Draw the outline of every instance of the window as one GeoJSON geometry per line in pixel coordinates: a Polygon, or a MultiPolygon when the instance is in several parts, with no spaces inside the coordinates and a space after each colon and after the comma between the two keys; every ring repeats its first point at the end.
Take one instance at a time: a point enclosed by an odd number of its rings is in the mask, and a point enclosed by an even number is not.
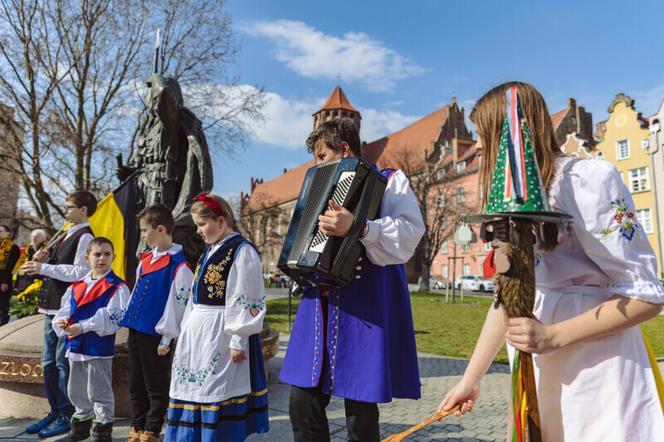
{"type": "Polygon", "coordinates": [[[616,156],[618,160],[622,160],[628,158],[629,158],[630,154],[629,142],[626,138],[625,140],[621,140],[617,142],[617,154],[616,156]]]}
{"type": "Polygon", "coordinates": [[[449,278],[449,269],[448,265],[442,265],[442,271],[441,269],[442,278],[446,280],[449,278]]]}
{"type": "Polygon", "coordinates": [[[645,139],[642,139],[641,145],[644,151],[648,152],[650,147],[650,140],[647,138],[643,138],[645,139]]]}
{"type": "Polygon", "coordinates": [[[457,188],[457,196],[456,194],[457,203],[461,203],[460,204],[465,202],[465,189],[461,187],[457,188]]]}
{"type": "Polygon", "coordinates": [[[636,215],[639,223],[643,228],[646,233],[653,233],[653,229],[651,209],[647,208],[648,209],[640,209],[636,210],[636,215]]]}
{"type": "Polygon", "coordinates": [[[488,252],[491,251],[492,247],[490,242],[486,242],[485,244],[484,242],[484,251],[488,252]]]}
{"type": "Polygon", "coordinates": [[[460,173],[464,171],[466,167],[466,163],[465,161],[461,161],[456,164],[456,169],[457,173],[460,173]]]}
{"type": "Polygon", "coordinates": [[[444,208],[446,204],[446,195],[444,194],[440,194],[438,198],[438,204],[439,208],[444,208]]]}
{"type": "Polygon", "coordinates": [[[441,248],[441,254],[448,254],[448,245],[447,241],[446,241],[442,243],[441,248]]]}
{"type": "Polygon", "coordinates": [[[464,264],[463,267],[463,274],[466,275],[470,275],[471,271],[471,267],[470,264],[464,264]]]}
{"type": "Polygon", "coordinates": [[[640,167],[642,168],[633,169],[629,170],[629,185],[631,192],[640,192],[650,190],[649,183],[648,167],[640,167]]]}
{"type": "Polygon", "coordinates": [[[462,252],[465,253],[469,253],[470,251],[470,246],[468,244],[464,244],[462,247],[462,252]]]}

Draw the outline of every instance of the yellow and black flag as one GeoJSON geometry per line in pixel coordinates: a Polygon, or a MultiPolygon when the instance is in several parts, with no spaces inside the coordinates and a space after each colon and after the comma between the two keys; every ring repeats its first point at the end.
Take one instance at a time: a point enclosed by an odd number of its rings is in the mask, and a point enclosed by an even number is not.
{"type": "Polygon", "coordinates": [[[139,229],[136,218],[140,196],[137,180],[137,174],[134,173],[98,203],[96,211],[90,218],[90,225],[95,237],[103,236],[111,240],[115,250],[115,260],[112,267],[114,273],[125,280],[132,287],[134,282],[137,259],[136,253],[139,242],[139,229]]]}

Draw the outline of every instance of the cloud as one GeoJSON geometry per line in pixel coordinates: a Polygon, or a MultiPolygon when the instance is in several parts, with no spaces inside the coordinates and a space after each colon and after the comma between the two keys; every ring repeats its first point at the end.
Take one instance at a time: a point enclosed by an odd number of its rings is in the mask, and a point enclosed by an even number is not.
{"type": "Polygon", "coordinates": [[[664,99],[664,84],[660,84],[646,91],[639,91],[634,93],[635,107],[638,111],[643,112],[643,115],[647,117],[657,113],[664,99]]]}
{"type": "Polygon", "coordinates": [[[361,134],[361,138],[366,141],[370,142],[397,131],[409,125],[421,117],[418,116],[406,115],[390,110],[380,110],[369,108],[361,110],[362,119],[361,134]]]}
{"type": "Polygon", "coordinates": [[[309,78],[319,78],[336,80],[339,76],[343,81],[363,83],[370,91],[389,91],[395,87],[398,80],[421,74],[424,69],[406,57],[387,47],[380,41],[372,39],[368,34],[360,32],[349,32],[341,36],[325,34],[300,21],[279,20],[270,22],[262,21],[240,27],[248,34],[259,37],[268,37],[276,46],[274,54],[276,59],[300,75],[309,78]]]}

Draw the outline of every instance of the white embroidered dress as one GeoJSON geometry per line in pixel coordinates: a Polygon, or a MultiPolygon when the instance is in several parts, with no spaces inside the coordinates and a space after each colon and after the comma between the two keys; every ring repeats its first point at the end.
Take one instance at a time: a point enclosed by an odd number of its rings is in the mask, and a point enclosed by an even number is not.
{"type": "MultiPolygon", "coordinates": [[[[190,301],[191,310],[186,312],[173,361],[170,391],[170,398],[186,401],[201,403],[212,403],[247,394],[251,391],[249,359],[236,363],[231,360],[230,349],[244,350],[248,358],[248,337],[261,331],[265,312],[265,295],[261,262],[258,254],[252,246],[246,243],[238,248],[226,284],[226,297],[225,306],[202,305],[190,301]]],[[[217,253],[225,241],[238,234],[233,233],[208,250],[208,258],[217,253]]],[[[204,268],[199,268],[197,278],[200,278],[204,268]]]]}
{"type": "MultiPolygon", "coordinates": [[[[664,290],[656,278],[656,259],[642,226],[638,224],[631,196],[614,166],[604,160],[581,160],[564,157],[558,160],[557,173],[549,193],[549,203],[553,210],[565,212],[573,216],[573,223],[563,232],[559,246],[551,252],[536,251],[536,271],[537,289],[534,313],[543,324],[557,323],[584,313],[610,298],[617,295],[659,304],[664,303],[664,290]]],[[[550,353],[534,356],[542,430],[546,441],[664,441],[664,417],[639,325],[607,336],[575,344],[550,353]]],[[[508,345],[508,352],[513,356],[513,349],[508,345]]]]}

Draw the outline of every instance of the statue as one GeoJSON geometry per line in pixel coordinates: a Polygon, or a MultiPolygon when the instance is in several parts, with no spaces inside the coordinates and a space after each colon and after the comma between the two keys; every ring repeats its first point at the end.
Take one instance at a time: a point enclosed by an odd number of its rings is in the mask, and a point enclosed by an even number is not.
{"type": "MultiPolygon", "coordinates": [[[[146,84],[149,88],[149,108],[140,133],[136,154],[129,165],[123,165],[121,156],[118,156],[117,176],[122,182],[136,171],[138,184],[142,197],[138,209],[160,202],[171,208],[175,220],[174,241],[184,247],[184,252],[190,263],[195,264],[204,247],[204,243],[195,233],[196,229],[191,219],[189,212],[193,198],[201,192],[208,192],[212,189],[213,177],[209,151],[201,121],[184,104],[181,89],[176,79],[162,76],[157,69],[160,43],[158,32],[152,76],[146,84]]],[[[145,246],[141,243],[139,251],[145,246]]]]}

